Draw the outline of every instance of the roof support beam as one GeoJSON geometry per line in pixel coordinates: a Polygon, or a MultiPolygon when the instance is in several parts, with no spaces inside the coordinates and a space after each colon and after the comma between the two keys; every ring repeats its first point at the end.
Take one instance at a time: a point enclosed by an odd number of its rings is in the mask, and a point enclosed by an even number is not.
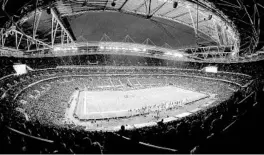
{"type": "Polygon", "coordinates": [[[42,11],[37,11],[39,12],[36,11],[35,13],[33,25],[33,37],[35,40],[36,35],[40,20],[42,13],[42,11]]]}
{"type": "Polygon", "coordinates": [[[5,43],[4,29],[5,28],[1,28],[0,31],[0,43],[1,47],[3,47],[5,43]]]}
{"type": "Polygon", "coordinates": [[[233,8],[239,9],[242,7],[231,3],[224,0],[219,1],[221,2],[216,2],[218,5],[225,6],[233,8]]]}
{"type": "Polygon", "coordinates": [[[202,60],[215,59],[222,60],[220,59],[225,59],[231,55],[232,55],[232,46],[209,46],[207,47],[201,47],[197,49],[188,49],[192,52],[187,56],[190,56],[192,58],[200,59],[202,60]],[[226,50],[230,50],[228,52],[224,51],[226,50]]]}
{"type": "Polygon", "coordinates": [[[109,0],[107,0],[105,3],[104,10],[104,12],[107,7],[107,3],[108,5],[109,0]]]}
{"type": "Polygon", "coordinates": [[[62,34],[58,36],[62,36],[60,37],[64,38],[67,40],[63,40],[62,39],[61,44],[67,43],[65,44],[71,43],[75,43],[74,39],[73,38],[66,28],[64,26],[59,18],[53,9],[54,8],[51,8],[52,22],[52,27],[51,32],[52,30],[51,37],[51,43],[52,47],[54,46],[57,34],[57,33],[61,33],[62,34]]]}
{"type": "Polygon", "coordinates": [[[215,29],[214,30],[217,35],[218,35],[217,40],[219,45],[222,45],[220,39],[219,32],[218,34],[217,23],[216,25],[215,21],[213,21],[214,27],[215,29]]]}
{"type": "MultiPolygon", "coordinates": [[[[150,18],[158,11],[168,2],[164,2],[164,3],[152,10],[155,10],[151,12],[149,11],[148,19],[149,18],[150,18]]],[[[150,4],[151,4],[151,3],[150,2],[150,4]]]]}
{"type": "Polygon", "coordinates": [[[10,36],[14,36],[14,45],[17,51],[18,50],[22,50],[27,51],[31,50],[32,45],[33,46],[37,49],[35,50],[39,50],[43,48],[47,48],[45,49],[51,48],[51,46],[44,42],[34,38],[28,35],[24,34],[21,32],[20,32],[13,27],[10,28],[12,29],[7,30],[4,34],[1,30],[1,44],[4,48],[6,39],[10,36]],[[23,40],[23,44],[22,46],[22,42],[23,40]]]}
{"type": "Polygon", "coordinates": [[[188,8],[189,11],[187,12],[185,12],[176,16],[172,17],[172,19],[173,19],[186,15],[190,13],[190,8],[189,10],[188,8]]]}
{"type": "MultiPolygon", "coordinates": [[[[243,3],[239,0],[237,0],[241,5],[242,7],[243,5],[244,11],[245,11],[247,16],[248,16],[251,26],[254,27],[254,24],[250,15],[247,9],[243,3]]],[[[256,33],[255,31],[253,32],[256,33]]],[[[254,30],[256,29],[252,29],[254,30]]]]}
{"type": "Polygon", "coordinates": [[[128,1],[129,0],[125,0],[125,1],[120,7],[118,10],[120,11],[125,5],[128,1]]]}
{"type": "MultiPolygon", "coordinates": [[[[148,0],[144,0],[144,2],[137,7],[134,11],[137,12],[141,7],[145,5],[146,6],[147,1],[150,1],[148,0]]],[[[145,11],[147,12],[147,10],[145,11]]],[[[147,8],[146,7],[146,9],[147,9],[147,8]]],[[[147,14],[148,13],[146,13],[146,14],[147,14]]]]}
{"type": "Polygon", "coordinates": [[[192,16],[190,8],[188,8],[189,13],[191,18],[194,31],[196,36],[199,35],[197,33],[197,29],[196,29],[194,20],[192,16]]]}

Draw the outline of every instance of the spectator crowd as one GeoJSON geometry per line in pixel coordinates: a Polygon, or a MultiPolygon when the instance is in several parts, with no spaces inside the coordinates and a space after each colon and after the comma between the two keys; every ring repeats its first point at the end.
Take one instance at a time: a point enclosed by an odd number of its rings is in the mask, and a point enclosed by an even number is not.
{"type": "MultiPolygon", "coordinates": [[[[230,65],[233,70],[227,68],[227,65],[219,65],[220,70],[229,71],[235,71],[236,69],[240,72],[252,75],[233,74],[222,72],[216,74],[199,71],[204,65],[194,64],[180,64],[180,68],[188,66],[191,70],[185,69],[176,69],[177,63],[168,61],[151,58],[139,59],[136,57],[132,57],[129,62],[122,61],[122,56],[107,56],[95,55],[93,61],[99,62],[97,66],[79,67],[75,67],[75,65],[86,66],[87,57],[77,58],[44,58],[28,59],[10,58],[6,57],[0,59],[1,63],[0,96],[0,152],[3,153],[106,153],[117,153],[122,152],[127,153],[136,152],[137,148],[142,152],[149,152],[156,150],[172,153],[178,152],[186,153],[191,151],[196,153],[206,148],[207,142],[214,137],[221,134],[235,121],[252,109],[262,92],[262,84],[257,80],[251,83],[256,77],[263,77],[253,71],[245,63],[244,71],[239,64],[237,68],[233,69],[234,64],[230,65]],[[48,81],[35,86],[38,91],[33,91],[27,92],[26,87],[33,83],[49,78],[65,76],[66,75],[86,75],[88,74],[110,74],[114,76],[118,74],[138,75],[143,74],[149,78],[144,79],[143,75],[136,80],[131,77],[129,85],[139,87],[145,81],[156,83],[159,77],[165,80],[160,85],[173,83],[172,84],[199,90],[200,91],[210,91],[224,96],[225,94],[219,92],[227,86],[222,83],[227,83],[235,90],[228,100],[224,100],[205,109],[199,112],[169,123],[159,122],[157,126],[139,128],[131,130],[127,130],[122,126],[119,131],[115,133],[96,131],[87,132],[82,127],[70,126],[70,125],[62,127],[49,120],[55,120],[63,117],[63,109],[67,104],[67,98],[65,98],[76,86],[68,87],[67,84],[71,79],[64,78],[60,79],[56,82],[48,81]],[[12,75],[12,64],[16,62],[25,63],[35,69],[43,69],[30,72],[24,75],[16,76],[12,75]],[[21,102],[14,102],[25,94],[30,93],[34,98],[27,97],[21,102]],[[56,87],[63,87],[62,91],[58,92],[56,87]],[[39,95],[44,95],[36,102],[34,102],[39,95]],[[46,95],[52,91],[53,97],[46,95]],[[20,105],[26,105],[23,110],[20,105]],[[194,81],[200,85],[193,85],[194,81]],[[27,113],[29,117],[25,117],[24,113],[27,113]],[[67,67],[67,65],[74,65],[73,67],[67,67]],[[252,89],[244,89],[245,86],[252,89]],[[207,80],[212,81],[209,85],[207,80]],[[63,102],[56,102],[57,99],[63,102]],[[56,66],[65,66],[56,68],[56,66]],[[165,75],[170,78],[164,78],[165,75]],[[154,145],[146,145],[150,143],[154,145]]],[[[109,82],[115,85],[127,79],[123,78],[116,81],[99,80],[104,85],[109,82]]],[[[80,81],[79,86],[84,86],[80,81]]]]}

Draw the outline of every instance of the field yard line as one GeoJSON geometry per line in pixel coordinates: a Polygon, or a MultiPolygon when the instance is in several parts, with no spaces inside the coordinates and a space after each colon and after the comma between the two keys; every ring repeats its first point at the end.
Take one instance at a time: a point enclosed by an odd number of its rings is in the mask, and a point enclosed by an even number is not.
{"type": "Polygon", "coordinates": [[[119,110],[117,111],[111,111],[97,112],[89,112],[89,114],[93,114],[102,113],[111,113],[124,112],[129,111],[127,110],[119,110]]]}
{"type": "Polygon", "coordinates": [[[86,103],[87,105],[87,99],[86,95],[87,95],[85,90],[84,104],[83,102],[84,106],[84,114],[86,114],[86,110],[87,106],[86,103]]]}
{"type": "Polygon", "coordinates": [[[102,111],[100,106],[100,102],[101,104],[102,102],[101,98],[100,101],[97,105],[97,106],[99,110],[98,114],[99,112],[101,115],[102,111]]]}

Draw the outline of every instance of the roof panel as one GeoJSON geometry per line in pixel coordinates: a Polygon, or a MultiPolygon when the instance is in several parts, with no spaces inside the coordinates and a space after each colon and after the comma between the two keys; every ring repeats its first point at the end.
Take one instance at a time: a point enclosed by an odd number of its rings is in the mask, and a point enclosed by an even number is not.
{"type": "Polygon", "coordinates": [[[124,7],[123,6],[123,10],[133,11],[133,12],[137,9],[143,4],[144,4],[144,0],[128,0],[128,1],[124,7]]]}
{"type": "MultiPolygon", "coordinates": [[[[215,5],[211,5],[208,1],[214,1],[214,3],[224,3],[223,1],[219,2],[214,0],[201,0],[197,1],[189,0],[177,0],[178,4],[178,7],[174,9],[173,6],[173,1],[168,1],[165,4],[165,0],[151,0],[151,11],[155,13],[153,16],[149,16],[153,19],[159,17],[164,18],[163,22],[166,21],[165,24],[161,24],[163,27],[170,22],[175,21],[187,25],[189,29],[193,29],[193,21],[196,26],[198,20],[198,28],[201,34],[206,35],[208,38],[211,37],[215,40],[219,37],[226,37],[229,43],[229,39],[233,43],[236,41],[240,42],[239,37],[239,32],[238,34],[236,28],[233,24],[222,11],[228,11],[228,8],[224,8],[219,11],[220,7],[216,8],[215,5]],[[214,23],[211,21],[216,21],[217,25],[222,30],[217,30],[214,23]],[[212,20],[208,20],[209,15],[213,14],[212,20]],[[191,16],[189,15],[189,8],[191,11],[191,16]],[[198,5],[195,3],[199,3],[198,5]]],[[[135,13],[135,17],[136,16],[140,17],[135,11],[143,13],[147,13],[148,9],[148,4],[150,0],[115,0],[115,5],[113,6],[111,5],[114,0],[87,0],[87,4],[85,0],[59,0],[55,2],[55,6],[59,14],[63,19],[68,16],[74,15],[78,16],[84,13],[89,11],[96,10],[96,13],[102,11],[120,11],[118,10],[122,5],[122,9],[121,13],[135,13]]],[[[242,39],[246,38],[250,38],[255,34],[251,34],[251,30],[250,21],[245,21],[247,18],[244,11],[241,18],[238,17],[243,10],[243,8],[237,12],[233,10],[236,8],[229,7],[229,10],[234,9],[229,12],[235,12],[234,19],[241,20],[248,25],[248,29],[245,25],[241,27],[240,32],[243,31],[247,32],[242,37],[241,35],[242,39]],[[247,33],[249,37],[245,37],[247,33]]],[[[32,23],[33,19],[31,16],[26,23],[23,28],[27,31],[32,31],[32,24],[30,27],[30,23],[32,23]]],[[[46,33],[49,31],[41,27],[40,26],[38,30],[39,34],[42,31],[46,33]]],[[[40,20],[40,25],[45,25],[46,23],[43,18],[41,22],[40,20]]],[[[224,0],[229,2],[231,4],[230,0],[224,0]]],[[[140,16],[144,18],[146,16],[140,16]]],[[[252,11],[254,9],[249,9],[252,11]]],[[[250,11],[250,16],[252,13],[250,11]]],[[[119,23],[123,22],[117,21],[119,23]]],[[[173,26],[174,24],[169,25],[173,26]]]]}
{"type": "MultiPolygon", "coordinates": [[[[158,15],[165,15],[171,12],[177,10],[175,9],[174,9],[171,3],[166,3],[155,13],[158,15]]],[[[179,4],[178,8],[181,7],[179,4]]]]}
{"type": "Polygon", "coordinates": [[[166,14],[165,16],[171,18],[172,18],[178,15],[185,13],[185,12],[189,10],[185,10],[187,9],[183,7],[178,7],[180,8],[174,9],[166,14]]]}

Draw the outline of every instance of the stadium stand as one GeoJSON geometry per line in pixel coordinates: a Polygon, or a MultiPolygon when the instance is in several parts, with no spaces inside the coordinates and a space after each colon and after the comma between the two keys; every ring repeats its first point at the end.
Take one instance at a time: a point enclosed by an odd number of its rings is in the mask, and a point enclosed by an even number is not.
{"type": "Polygon", "coordinates": [[[174,68],[177,66],[164,67],[154,64],[155,60],[147,60],[147,63],[141,62],[142,66],[136,67],[132,60],[127,67],[121,62],[115,66],[104,66],[107,65],[114,65],[108,61],[101,63],[102,58],[97,56],[98,62],[104,65],[93,66],[82,62],[80,66],[67,66],[67,63],[62,63],[62,59],[58,58],[46,58],[22,60],[27,64],[37,70],[28,72],[28,74],[17,76],[12,75],[12,64],[18,61],[17,59],[1,58],[1,65],[3,69],[1,81],[1,110],[0,115],[1,127],[1,139],[2,153],[104,153],[128,152],[128,149],[135,152],[139,147],[142,152],[151,152],[157,150],[161,152],[174,153],[183,153],[190,152],[195,153],[202,150],[210,139],[222,134],[230,124],[245,115],[252,107],[256,100],[256,91],[261,92],[261,86],[254,87],[255,82],[253,82],[255,74],[251,74],[253,77],[241,74],[221,72],[215,74],[201,72],[199,68],[191,67],[196,65],[190,64],[187,69],[174,68]],[[218,94],[219,98],[224,99],[201,111],[171,122],[165,123],[161,122],[156,126],[127,130],[123,128],[115,134],[112,133],[96,131],[90,132],[85,131],[82,127],[70,126],[59,126],[57,120],[63,119],[64,110],[70,94],[76,87],[83,87],[83,83],[92,83],[93,87],[108,85],[122,86],[128,79],[133,87],[140,87],[148,85],[163,85],[167,83],[171,83],[180,87],[188,89],[192,88],[198,91],[218,94]],[[105,73],[110,74],[144,74],[136,77],[123,77],[118,80],[115,78],[109,79],[104,77],[105,73]],[[31,97],[27,96],[26,100],[19,102],[9,102],[20,97],[19,94],[31,94],[31,97]],[[78,76],[92,75],[93,74],[99,74],[103,78],[78,78],[78,76]],[[231,87],[234,91],[227,101],[226,99],[226,92],[223,91],[231,87]],[[42,80],[41,86],[35,85],[25,90],[31,84],[42,80]],[[169,81],[161,80],[164,75],[168,77],[169,81]],[[42,96],[38,101],[34,100],[41,95],[42,96]],[[49,78],[53,78],[57,80],[44,80],[49,78]],[[72,86],[66,83],[73,82],[72,86]],[[57,92],[58,88],[63,91],[57,92]],[[252,88],[248,90],[244,88],[252,88]],[[23,88],[26,92],[22,92],[23,88]]]}

